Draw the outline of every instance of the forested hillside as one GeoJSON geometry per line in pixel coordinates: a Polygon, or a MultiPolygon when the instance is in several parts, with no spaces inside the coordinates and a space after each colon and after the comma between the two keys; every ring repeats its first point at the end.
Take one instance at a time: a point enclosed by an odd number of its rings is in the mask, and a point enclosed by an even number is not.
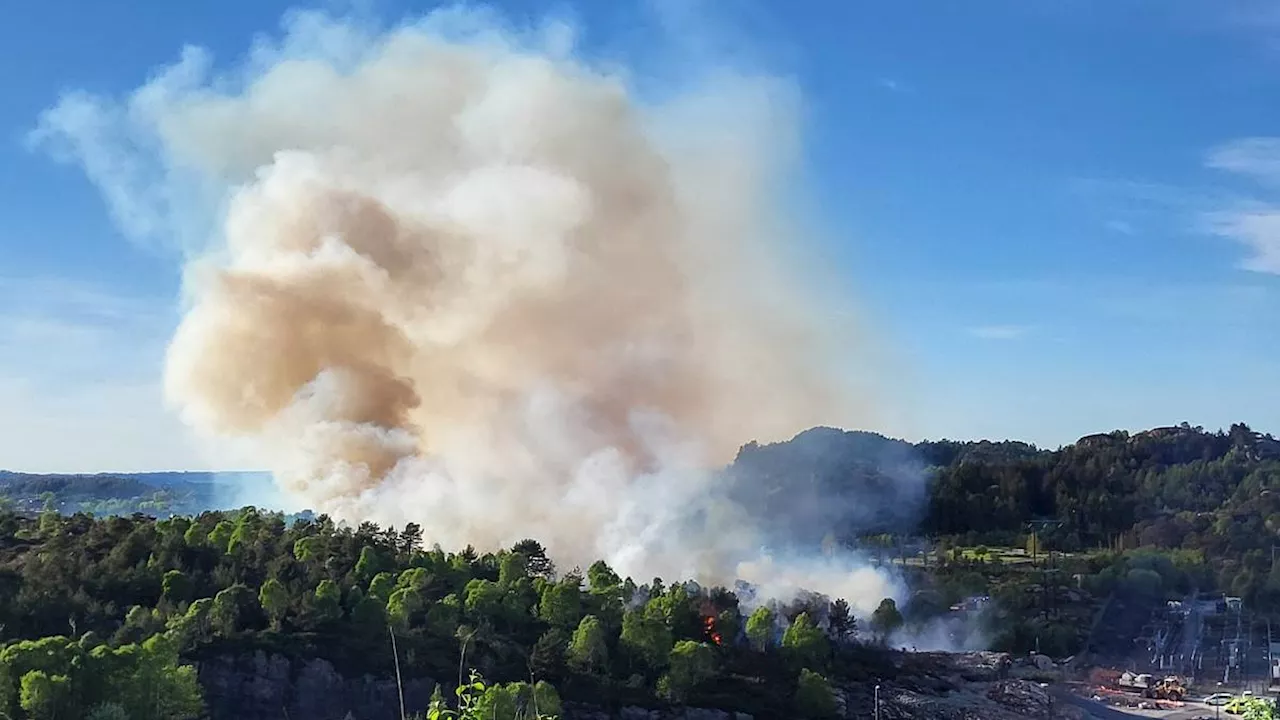
{"type": "MultiPolygon", "coordinates": [[[[460,662],[498,683],[479,700],[494,706],[536,696],[542,710],[554,712],[561,694],[603,705],[695,701],[712,707],[739,708],[768,716],[825,717],[834,703],[826,677],[865,677],[874,658],[848,642],[856,625],[843,601],[820,598],[745,612],[734,593],[653,579],[640,584],[618,577],[605,563],[557,572],[537,541],[528,540],[507,551],[482,554],[468,549],[452,554],[424,547],[419,528],[336,527],[328,518],[286,524],[282,515],[249,510],[175,518],[62,516],[49,510],[34,518],[0,511],[0,631],[6,644],[0,652],[0,715],[35,718],[110,717],[119,710],[132,719],[193,717],[200,702],[195,672],[179,664],[261,649],[291,657],[327,659],[344,673],[389,675],[395,666],[388,633],[395,632],[402,672],[449,681],[460,673],[460,662]]],[[[883,631],[897,625],[892,610],[877,616],[883,631]]]]}
{"type": "MultiPolygon", "coordinates": [[[[1280,442],[1239,423],[1226,431],[1210,432],[1184,424],[1133,434],[1118,432],[1089,436],[1055,451],[1014,441],[930,441],[912,444],[867,432],[814,428],[789,441],[765,445],[747,443],[724,474],[725,492],[773,528],[782,540],[799,543],[822,539],[806,536],[817,528],[846,538],[883,532],[988,536],[1023,532],[1028,521],[1054,519],[1065,524],[1056,542],[1083,547],[1113,544],[1128,534],[1127,542],[1171,546],[1206,529],[1183,513],[1255,513],[1265,522],[1277,511],[1268,503],[1270,486],[1280,474],[1280,442]]],[[[65,513],[93,509],[92,502],[137,500],[160,494],[159,500],[181,498],[180,507],[160,506],[158,516],[215,509],[212,487],[224,485],[245,494],[245,487],[270,485],[269,475],[250,473],[156,473],[84,475],[38,475],[0,471],[0,495],[29,505],[53,499],[65,513]]],[[[1228,548],[1205,537],[1191,537],[1191,545],[1228,548]]],[[[108,514],[116,508],[97,508],[95,514],[108,514]]]]}
{"type": "MultiPolygon", "coordinates": [[[[1132,435],[1120,432],[1087,437],[1058,451],[1029,453],[1019,447],[988,453],[979,460],[964,457],[969,448],[933,470],[928,508],[920,529],[934,536],[963,536],[963,542],[997,544],[1024,533],[1028,521],[1053,520],[1061,524],[1042,533],[1042,540],[1061,550],[1145,548],[1180,552],[1182,557],[1197,556],[1213,568],[1212,578],[1199,580],[1204,590],[1216,589],[1242,596],[1258,609],[1280,609],[1280,573],[1274,572],[1273,550],[1280,535],[1280,443],[1239,423],[1223,433],[1185,426],[1162,428],[1132,435]]],[[[934,446],[926,445],[921,452],[927,455],[934,446]]]]}
{"type": "MultiPolygon", "coordinates": [[[[1054,451],[1012,441],[906,443],[871,433],[815,428],[779,444],[747,444],[723,474],[722,491],[751,514],[771,545],[815,548],[824,543],[865,544],[866,538],[884,534],[925,537],[962,545],[1023,546],[1030,522],[1039,523],[1041,543],[1058,550],[1147,548],[1189,550],[1217,559],[1215,585],[1262,602],[1274,589],[1280,602],[1280,575],[1270,587],[1272,544],[1280,535],[1280,442],[1239,423],[1225,431],[1211,432],[1184,424],[1133,434],[1118,432],[1090,436],[1054,451]]],[[[97,515],[141,513],[163,517],[229,507],[218,500],[214,476],[196,473],[81,476],[43,476],[0,473],[0,493],[28,513],[53,506],[66,514],[83,510],[97,515]]],[[[239,493],[249,483],[266,484],[263,476],[236,474],[221,482],[239,493]]]]}
{"type": "Polygon", "coordinates": [[[1239,423],[1228,431],[1212,433],[1186,426],[1162,428],[1132,435],[1122,432],[1089,436],[1057,451],[1029,452],[1025,447],[993,446],[979,457],[973,451],[981,445],[963,444],[955,454],[947,443],[919,445],[920,453],[935,465],[929,509],[924,525],[926,532],[945,534],[1018,530],[1028,519],[1053,518],[1066,523],[1066,538],[1082,546],[1107,542],[1129,533],[1148,544],[1210,546],[1226,546],[1202,535],[1207,527],[1192,521],[1196,513],[1254,513],[1266,521],[1280,506],[1271,504],[1268,490],[1280,477],[1280,443],[1239,423]]]}
{"type": "Polygon", "coordinates": [[[842,541],[853,543],[881,534],[916,535],[963,546],[1025,546],[1030,523],[1036,523],[1040,544],[1058,551],[1148,549],[1174,551],[1212,563],[1212,576],[1196,582],[1245,597],[1252,605],[1280,609],[1280,573],[1272,574],[1272,547],[1280,544],[1280,442],[1241,423],[1216,433],[1184,424],[1132,434],[1121,432],[1093,435],[1056,450],[1043,450],[1021,442],[925,442],[913,445],[868,433],[814,430],[788,443],[745,447],[730,472],[745,498],[768,498],[751,506],[773,528],[784,527],[811,544],[815,534],[836,524],[842,541]]]}
{"type": "Polygon", "coordinates": [[[413,677],[456,679],[460,658],[494,682],[483,703],[514,703],[541,694],[543,707],[555,707],[560,696],[605,705],[687,702],[763,714],[822,717],[830,708],[828,685],[890,672],[870,641],[903,623],[923,633],[956,602],[989,594],[995,601],[983,620],[992,646],[1022,652],[1035,647],[1063,656],[1080,648],[1094,611],[1113,590],[1127,588],[1152,603],[1197,589],[1235,593],[1264,615],[1280,611],[1280,576],[1271,559],[1280,526],[1280,442],[1240,424],[1218,433],[1186,426],[1096,435],[1053,451],[1015,442],[900,442],[869,433],[814,429],[786,443],[745,446],[718,486],[760,521],[770,543],[800,548],[852,544],[909,576],[914,593],[900,614],[890,604],[859,628],[839,598],[810,597],[787,606],[745,608],[735,593],[660,579],[620,578],[605,564],[556,570],[535,539],[498,553],[433,549],[418,528],[339,527],[328,519],[247,509],[190,516],[117,513],[182,488],[184,480],[153,484],[139,477],[4,476],[0,483],[11,500],[0,514],[0,712],[15,717],[111,717],[119,709],[132,718],[189,718],[201,701],[195,670],[178,670],[186,663],[262,650],[294,658],[325,658],[342,673],[392,674],[391,632],[397,639],[402,671],[413,677]],[[1061,574],[1051,579],[1034,553],[1058,551],[1061,574]],[[67,512],[97,507],[106,516],[67,512]],[[1020,562],[1001,561],[994,548],[1020,562]],[[174,701],[157,705],[157,692],[174,701]]]}

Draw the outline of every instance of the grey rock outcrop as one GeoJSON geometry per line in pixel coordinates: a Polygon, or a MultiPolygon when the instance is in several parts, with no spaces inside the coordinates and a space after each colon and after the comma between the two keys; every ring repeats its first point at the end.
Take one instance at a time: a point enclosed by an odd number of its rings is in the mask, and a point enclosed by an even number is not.
{"type": "MultiPolygon", "coordinates": [[[[313,720],[400,720],[400,711],[395,679],[369,677],[345,678],[326,660],[292,661],[285,657],[259,651],[248,655],[216,658],[198,663],[198,675],[212,720],[280,720],[286,718],[313,720]]],[[[436,684],[429,679],[408,679],[404,684],[406,707],[411,712],[425,710],[436,684]]]]}
{"type": "Polygon", "coordinates": [[[687,707],[680,707],[667,710],[658,710],[632,706],[621,708],[616,715],[611,715],[598,708],[571,703],[565,705],[564,720],[755,720],[751,715],[744,713],[737,713],[714,709],[687,707]]]}
{"type": "MultiPolygon", "coordinates": [[[[1037,681],[1009,677],[1014,661],[1008,654],[991,652],[955,653],[921,653],[904,656],[898,666],[906,672],[883,684],[880,693],[880,717],[884,720],[1018,720],[1022,718],[1039,718],[1043,720],[1076,720],[1084,715],[1079,708],[1056,701],[1050,686],[1037,681]]],[[[844,701],[842,715],[846,718],[866,718],[872,715],[874,704],[873,686],[862,684],[841,689],[844,701]]]]}

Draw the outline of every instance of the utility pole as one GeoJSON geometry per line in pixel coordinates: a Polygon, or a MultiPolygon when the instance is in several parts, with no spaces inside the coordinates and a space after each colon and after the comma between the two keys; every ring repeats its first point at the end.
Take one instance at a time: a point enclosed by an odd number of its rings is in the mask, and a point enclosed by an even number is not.
{"type": "Polygon", "coordinates": [[[1032,527],[1031,534],[1031,551],[1032,567],[1034,568],[1036,564],[1038,543],[1038,535],[1034,527],[1032,527]]]}
{"type": "MultiPolygon", "coordinates": [[[[1035,568],[1038,554],[1042,549],[1039,535],[1046,529],[1058,529],[1062,527],[1063,523],[1057,520],[1033,520],[1025,523],[1024,527],[1031,533],[1032,567],[1035,568]]],[[[1056,588],[1056,575],[1052,566],[1053,552],[1051,548],[1047,551],[1048,561],[1045,566],[1041,568],[1042,574],[1041,610],[1047,618],[1050,614],[1055,604],[1050,587],[1050,574],[1055,578],[1055,590],[1056,588]]]]}
{"type": "Polygon", "coordinates": [[[1056,609],[1057,576],[1054,565],[1054,560],[1053,551],[1051,547],[1048,551],[1047,563],[1048,573],[1046,573],[1045,588],[1046,596],[1047,616],[1052,615],[1056,609]]]}
{"type": "Polygon", "coordinates": [[[395,669],[401,716],[402,720],[407,720],[407,717],[401,672],[394,634],[394,630],[389,623],[388,628],[391,640],[395,669]]]}
{"type": "Polygon", "coordinates": [[[880,686],[878,683],[874,689],[874,720],[881,720],[880,711],[880,686]]]}

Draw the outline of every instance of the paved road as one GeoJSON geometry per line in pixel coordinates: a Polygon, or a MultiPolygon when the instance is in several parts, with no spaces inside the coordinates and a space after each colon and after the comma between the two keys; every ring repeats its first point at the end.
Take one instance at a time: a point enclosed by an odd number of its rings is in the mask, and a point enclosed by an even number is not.
{"type": "MultiPolygon", "coordinates": [[[[1180,711],[1149,711],[1129,710],[1113,707],[1060,689],[1055,695],[1058,700],[1081,708],[1098,720],[1127,720],[1159,718],[1166,720],[1192,720],[1203,717],[1213,718],[1213,709],[1204,705],[1190,706],[1180,711]]],[[[1223,718],[1237,717],[1222,713],[1223,718]]]]}

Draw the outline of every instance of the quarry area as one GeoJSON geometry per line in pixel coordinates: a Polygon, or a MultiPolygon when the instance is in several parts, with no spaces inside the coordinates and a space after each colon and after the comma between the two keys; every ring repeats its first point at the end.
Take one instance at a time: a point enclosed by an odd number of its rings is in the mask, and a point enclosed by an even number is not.
{"type": "MultiPolygon", "coordinates": [[[[1216,684],[1208,688],[1184,685],[1182,678],[1164,677],[1146,683],[1151,676],[1097,669],[1082,673],[1038,655],[1016,657],[1005,653],[978,652],[974,653],[903,653],[896,662],[902,673],[895,681],[880,685],[880,718],[887,720],[1012,720],[1016,718],[1069,718],[1077,720],[1122,720],[1126,718],[1166,718],[1170,720],[1199,720],[1203,718],[1240,717],[1240,711],[1227,700],[1217,705],[1206,703],[1206,698],[1219,689],[1216,684]]],[[[869,697],[865,691],[842,694],[844,718],[876,718],[874,691],[869,697]]],[[[1224,694],[1235,698],[1251,691],[1224,694]]]]}

